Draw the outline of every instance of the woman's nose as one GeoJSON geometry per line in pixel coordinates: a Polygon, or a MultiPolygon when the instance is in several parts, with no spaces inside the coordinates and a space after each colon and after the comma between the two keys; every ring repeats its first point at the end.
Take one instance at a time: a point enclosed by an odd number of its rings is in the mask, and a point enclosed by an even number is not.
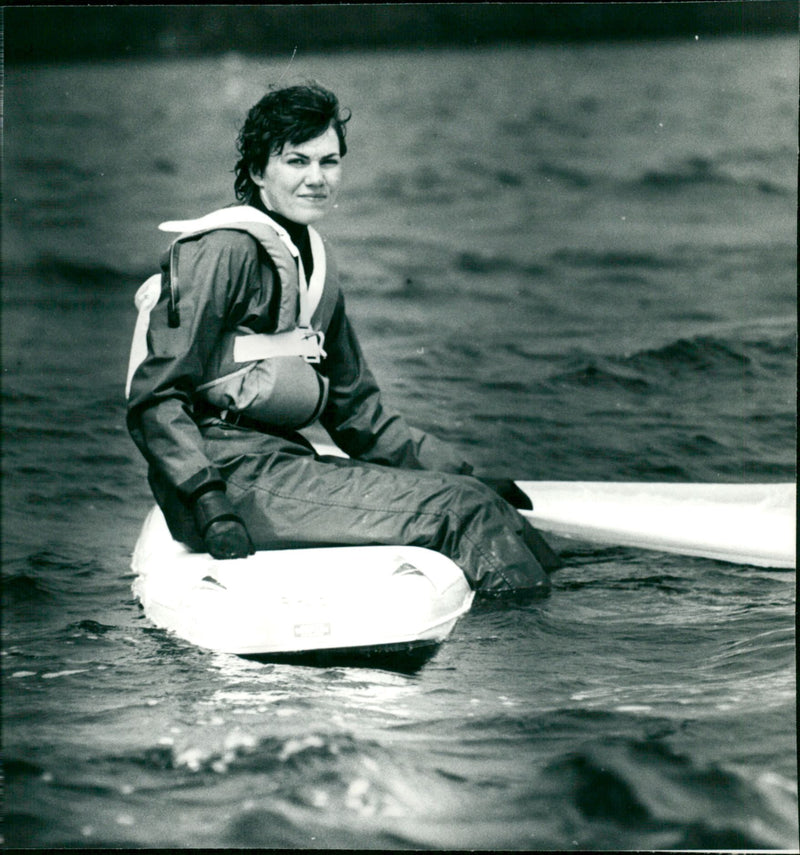
{"type": "Polygon", "coordinates": [[[322,183],[323,179],[323,172],[319,163],[311,162],[308,166],[305,175],[305,180],[307,184],[312,184],[314,185],[322,183]]]}

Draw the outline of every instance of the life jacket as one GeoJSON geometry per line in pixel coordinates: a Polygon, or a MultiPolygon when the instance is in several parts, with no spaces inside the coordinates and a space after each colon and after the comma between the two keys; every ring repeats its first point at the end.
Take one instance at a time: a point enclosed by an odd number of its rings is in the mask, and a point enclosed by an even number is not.
{"type": "Polygon", "coordinates": [[[319,233],[308,228],[314,262],[312,278],[307,282],[300,254],[286,230],[264,213],[250,206],[236,206],[218,210],[199,219],[161,223],[159,230],[181,233],[169,248],[169,262],[165,274],[152,276],[137,291],[135,302],[139,313],[133,339],[126,390],[129,397],[132,376],[147,354],[146,338],[150,313],[164,290],[168,290],[168,325],[176,328],[180,323],[179,247],[181,243],[216,229],[229,229],[247,232],[263,246],[274,265],[280,291],[275,331],[267,334],[253,332],[245,327],[223,334],[208,361],[202,381],[195,389],[198,396],[224,411],[243,414],[269,425],[287,428],[299,428],[311,423],[321,414],[327,400],[328,379],[313,367],[325,357],[324,332],[330,321],[338,292],[338,282],[319,233]]]}

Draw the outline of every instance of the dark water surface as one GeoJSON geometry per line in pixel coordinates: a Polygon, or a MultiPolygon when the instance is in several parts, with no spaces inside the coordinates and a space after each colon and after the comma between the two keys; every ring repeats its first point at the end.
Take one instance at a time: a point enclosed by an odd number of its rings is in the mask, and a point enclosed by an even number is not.
{"type": "MultiPolygon", "coordinates": [[[[198,215],[230,201],[233,140],[244,111],[285,71],[288,55],[271,63],[239,58],[10,68],[5,91],[3,350],[3,689],[6,843],[11,846],[450,848],[796,848],[798,844],[795,721],[795,574],[560,540],[567,564],[547,601],[525,606],[477,604],[431,663],[414,677],[377,670],[264,665],[193,648],[150,626],[131,597],[130,553],[150,501],[144,465],[124,430],[123,390],[136,286],[154,270],[166,242],[155,227],[161,220],[198,215]]],[[[353,110],[344,196],[324,229],[338,249],[350,310],[387,397],[417,424],[457,443],[482,471],[525,479],[715,481],[795,480],[797,40],[777,39],[695,40],[646,45],[507,48],[297,57],[285,80],[315,77],[333,87],[353,110]]]]}

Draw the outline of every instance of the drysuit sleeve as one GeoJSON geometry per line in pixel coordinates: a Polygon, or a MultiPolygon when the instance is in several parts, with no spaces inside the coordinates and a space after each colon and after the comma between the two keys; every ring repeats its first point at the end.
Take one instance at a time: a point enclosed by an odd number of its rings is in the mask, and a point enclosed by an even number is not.
{"type": "Polygon", "coordinates": [[[354,330],[345,311],[344,296],[340,293],[325,339],[326,358],[323,369],[330,381],[328,402],[320,420],[323,426],[337,445],[351,457],[367,462],[410,469],[429,469],[460,474],[471,474],[472,466],[458,456],[452,447],[433,436],[408,425],[400,415],[384,408],[379,387],[368,366],[354,330]]]}
{"type": "Polygon", "coordinates": [[[227,329],[233,329],[245,319],[249,295],[256,294],[266,306],[270,301],[270,289],[274,289],[274,280],[266,281],[271,272],[260,265],[257,244],[248,234],[227,230],[218,230],[179,244],[179,326],[172,328],[168,323],[169,288],[165,288],[151,313],[147,339],[147,355],[132,377],[128,406],[127,425],[132,438],[150,465],[186,499],[209,487],[225,487],[218,469],[206,457],[200,432],[191,415],[193,391],[201,381],[208,358],[220,334],[227,329]]]}

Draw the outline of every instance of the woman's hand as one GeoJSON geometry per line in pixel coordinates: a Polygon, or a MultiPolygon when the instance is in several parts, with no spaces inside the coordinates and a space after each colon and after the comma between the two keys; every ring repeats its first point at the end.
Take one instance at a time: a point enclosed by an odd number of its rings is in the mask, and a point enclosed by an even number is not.
{"type": "Polygon", "coordinates": [[[203,540],[208,551],[215,559],[234,559],[247,557],[255,551],[244,524],[233,508],[223,489],[208,489],[195,497],[192,507],[196,528],[203,540]]]}
{"type": "Polygon", "coordinates": [[[218,520],[210,524],[204,536],[204,541],[209,552],[215,559],[234,559],[246,557],[255,552],[246,529],[241,521],[231,520],[218,520]]]}

